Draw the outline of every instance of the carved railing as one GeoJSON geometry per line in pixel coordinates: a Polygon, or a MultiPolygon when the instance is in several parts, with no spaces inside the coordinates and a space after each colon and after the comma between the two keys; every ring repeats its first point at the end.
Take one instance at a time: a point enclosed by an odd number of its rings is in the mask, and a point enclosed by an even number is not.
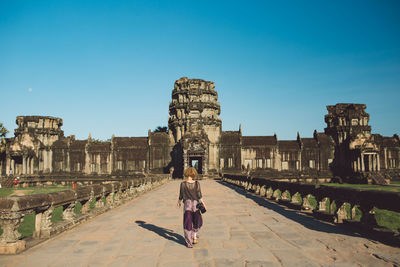
{"type": "Polygon", "coordinates": [[[396,212],[400,212],[400,192],[395,192],[372,190],[367,190],[321,185],[296,183],[277,181],[260,178],[250,178],[242,175],[222,174],[222,180],[226,182],[256,193],[263,197],[285,203],[289,206],[300,209],[311,211],[318,217],[332,220],[337,223],[350,222],[357,222],[368,229],[378,226],[374,215],[374,208],[396,212]]]}
{"type": "Polygon", "coordinates": [[[129,180],[90,185],[79,187],[75,190],[68,190],[46,194],[39,194],[17,197],[0,197],[0,225],[3,233],[0,237],[0,254],[13,254],[25,249],[25,241],[20,240],[21,236],[18,229],[25,215],[31,214],[35,213],[35,228],[33,234],[33,238],[39,239],[46,238],[63,231],[89,218],[113,208],[138,195],[164,183],[170,179],[170,175],[158,175],[153,177],[139,178],[129,180]],[[55,223],[51,223],[51,217],[54,210],[59,207],[62,207],[62,221],[55,223]],[[81,211],[77,214],[74,210],[77,205],[81,205],[81,211]]]}

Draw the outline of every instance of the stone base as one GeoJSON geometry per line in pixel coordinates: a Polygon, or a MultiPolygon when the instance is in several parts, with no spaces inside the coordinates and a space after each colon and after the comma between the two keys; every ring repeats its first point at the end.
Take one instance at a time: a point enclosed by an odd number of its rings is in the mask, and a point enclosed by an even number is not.
{"type": "Polygon", "coordinates": [[[0,254],[16,254],[26,249],[26,242],[21,240],[14,243],[0,243],[0,254]]]}

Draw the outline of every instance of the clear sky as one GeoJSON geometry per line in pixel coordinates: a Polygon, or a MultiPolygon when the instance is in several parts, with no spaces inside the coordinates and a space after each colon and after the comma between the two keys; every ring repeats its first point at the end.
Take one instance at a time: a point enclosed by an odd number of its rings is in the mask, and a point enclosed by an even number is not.
{"type": "Polygon", "coordinates": [[[90,132],[94,138],[107,140],[113,133],[117,136],[146,136],[149,129],[167,125],[169,104],[174,81],[182,77],[199,78],[215,82],[219,97],[224,130],[237,130],[241,122],[244,135],[272,135],[276,132],[279,139],[295,139],[298,130],[303,137],[311,137],[314,129],[323,132],[326,105],[351,102],[366,103],[373,132],[388,136],[400,131],[400,1],[205,1],[20,1],[0,0],[0,119],[10,131],[7,137],[12,137],[15,125],[15,117],[19,115],[49,115],[63,118],[65,135],[75,134],[78,139],[86,139],[90,132]]]}

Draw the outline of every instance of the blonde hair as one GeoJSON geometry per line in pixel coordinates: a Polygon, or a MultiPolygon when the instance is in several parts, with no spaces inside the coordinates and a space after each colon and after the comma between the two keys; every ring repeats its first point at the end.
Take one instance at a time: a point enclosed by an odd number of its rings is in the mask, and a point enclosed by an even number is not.
{"type": "Polygon", "coordinates": [[[184,175],[185,177],[189,177],[189,176],[193,178],[194,179],[196,179],[198,174],[195,168],[191,167],[189,168],[184,171],[184,175]]]}

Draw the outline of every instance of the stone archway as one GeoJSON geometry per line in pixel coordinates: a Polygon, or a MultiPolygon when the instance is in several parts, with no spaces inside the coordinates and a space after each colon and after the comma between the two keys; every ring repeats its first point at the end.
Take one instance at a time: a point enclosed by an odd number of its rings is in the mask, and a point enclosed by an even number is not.
{"type": "Polygon", "coordinates": [[[194,167],[197,169],[198,173],[202,175],[206,175],[208,173],[207,162],[207,154],[205,150],[195,150],[197,151],[189,150],[184,150],[184,157],[183,155],[184,161],[184,169],[186,169],[190,167],[194,167]],[[197,163],[197,166],[194,165],[197,163]]]}

